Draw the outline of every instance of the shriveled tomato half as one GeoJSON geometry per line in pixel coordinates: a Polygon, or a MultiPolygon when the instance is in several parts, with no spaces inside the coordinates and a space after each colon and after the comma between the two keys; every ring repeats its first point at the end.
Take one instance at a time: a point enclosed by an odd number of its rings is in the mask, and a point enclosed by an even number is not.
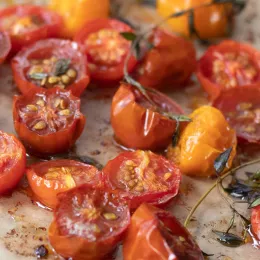
{"type": "Polygon", "coordinates": [[[9,35],[5,32],[0,32],[0,64],[3,63],[9,53],[11,49],[11,44],[9,35]]]}
{"type": "MultiPolygon", "coordinates": [[[[140,92],[130,85],[122,84],[114,96],[112,101],[111,116],[111,123],[117,140],[123,145],[129,148],[154,150],[164,148],[169,144],[176,128],[176,122],[165,117],[158,113],[155,109],[140,92]]],[[[167,96],[159,92],[155,93],[149,92],[151,99],[156,103],[158,107],[166,112],[170,112],[177,115],[184,113],[180,106],[167,96]]]]}
{"type": "Polygon", "coordinates": [[[56,13],[49,10],[43,7],[38,6],[26,5],[19,5],[5,8],[0,10],[0,29],[8,32],[11,38],[12,46],[12,54],[14,54],[21,49],[21,48],[39,40],[52,37],[57,37],[60,35],[60,31],[63,25],[63,21],[61,17],[56,13]]]}
{"type": "Polygon", "coordinates": [[[72,147],[83,131],[85,123],[85,118],[80,111],[80,100],[72,95],[70,91],[65,91],[54,88],[45,91],[41,90],[37,92],[32,92],[25,96],[15,96],[13,103],[13,117],[15,129],[20,138],[24,143],[32,152],[42,154],[49,154],[63,152],[72,147]]]}
{"type": "Polygon", "coordinates": [[[155,260],[163,260],[167,259],[178,260],[203,260],[204,258],[200,249],[190,234],[180,223],[175,217],[168,212],[157,208],[147,204],[142,204],[135,212],[132,217],[130,226],[123,244],[123,255],[125,260],[148,259],[155,260]]]}
{"type": "Polygon", "coordinates": [[[155,154],[149,151],[143,151],[139,150],[134,152],[123,152],[115,158],[107,163],[103,170],[103,174],[105,183],[110,189],[122,191],[122,196],[130,200],[130,205],[132,209],[134,209],[144,202],[150,203],[156,205],[164,205],[177,195],[181,178],[181,174],[178,167],[163,157],[155,154]]]}
{"type": "Polygon", "coordinates": [[[27,94],[28,92],[42,88],[47,89],[55,87],[62,89],[71,90],[72,94],[76,96],[80,96],[87,86],[89,82],[89,76],[86,57],[83,53],[83,47],[74,42],[68,40],[54,39],[48,39],[39,41],[25,48],[14,57],[12,61],[12,68],[15,82],[19,89],[23,94],[27,94]]]}
{"type": "Polygon", "coordinates": [[[29,184],[37,200],[46,206],[50,208],[55,208],[57,201],[57,193],[63,192],[80,185],[87,183],[93,187],[97,187],[101,186],[101,174],[98,169],[93,166],[76,161],[70,160],[55,160],[53,161],[47,161],[34,164],[27,168],[26,173],[29,184]]]}
{"type": "Polygon", "coordinates": [[[260,242],[260,206],[259,206],[252,208],[251,219],[251,223],[253,232],[254,232],[260,242]]]}
{"type": "Polygon", "coordinates": [[[17,138],[13,135],[5,133],[0,130],[0,194],[6,193],[15,187],[18,183],[22,177],[25,172],[26,162],[26,152],[23,146],[17,138]]]}
{"type": "Polygon", "coordinates": [[[208,49],[198,62],[197,76],[201,84],[208,94],[212,101],[220,94],[222,90],[249,85],[257,85],[260,81],[260,52],[253,48],[251,45],[245,44],[230,40],[226,40],[217,45],[209,47],[208,49]]]}
{"type": "Polygon", "coordinates": [[[148,51],[143,60],[137,69],[136,74],[136,78],[144,87],[159,88],[175,88],[184,85],[188,83],[192,74],[196,69],[196,52],[192,42],[187,40],[182,37],[177,36],[171,33],[160,29],[157,29],[153,31],[149,41],[154,47],[149,51],[148,51]]]}
{"type": "MultiPolygon", "coordinates": [[[[86,24],[85,25],[74,38],[76,42],[84,44],[86,48],[86,53],[88,60],[88,66],[90,70],[92,79],[102,83],[118,81],[123,78],[123,72],[124,62],[127,55],[131,47],[131,43],[120,35],[121,32],[132,32],[132,29],[127,25],[120,21],[113,19],[97,19],[99,20],[94,20],[86,24]]],[[[133,55],[132,55],[128,63],[128,71],[131,72],[134,68],[137,62],[133,55]]]]}
{"type": "Polygon", "coordinates": [[[224,91],[214,102],[213,105],[220,110],[221,110],[224,115],[228,121],[231,127],[235,129],[240,142],[241,141],[247,141],[251,143],[260,143],[260,101],[260,88],[258,87],[245,86],[242,88],[235,88],[224,91]]]}
{"type": "Polygon", "coordinates": [[[117,193],[109,192],[99,189],[92,189],[87,185],[83,185],[58,195],[58,204],[54,212],[54,220],[49,229],[49,239],[51,244],[57,253],[66,258],[70,257],[77,260],[96,259],[100,259],[114,250],[116,246],[123,238],[123,236],[130,223],[130,214],[128,205],[117,193]]]}

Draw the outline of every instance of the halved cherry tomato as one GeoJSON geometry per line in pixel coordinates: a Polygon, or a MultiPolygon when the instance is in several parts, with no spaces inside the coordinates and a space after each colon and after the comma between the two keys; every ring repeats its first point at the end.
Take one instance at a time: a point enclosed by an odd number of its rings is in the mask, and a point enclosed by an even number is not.
{"type": "MultiPolygon", "coordinates": [[[[117,139],[122,145],[130,148],[156,150],[157,149],[164,148],[170,143],[172,135],[173,135],[176,127],[176,122],[165,117],[158,113],[139,92],[130,85],[122,84],[114,96],[112,101],[111,116],[111,123],[117,139]]],[[[183,112],[179,105],[168,97],[159,92],[155,93],[149,92],[152,100],[162,109],[167,112],[171,112],[175,114],[182,114],[183,112]]]]}
{"type": "Polygon", "coordinates": [[[70,160],[56,160],[52,161],[41,162],[31,165],[26,171],[27,178],[30,186],[37,200],[39,200],[41,203],[50,208],[54,208],[57,204],[57,193],[63,192],[80,185],[87,183],[92,186],[95,187],[101,186],[101,175],[97,168],[93,166],[76,161],[70,160]]]}
{"type": "Polygon", "coordinates": [[[41,90],[37,92],[32,92],[25,96],[15,96],[13,103],[13,115],[15,130],[21,139],[29,149],[36,153],[43,154],[49,154],[63,152],[72,147],[83,131],[85,123],[85,118],[80,111],[80,100],[72,95],[70,91],[64,91],[53,88],[45,91],[41,90]]]}
{"type": "Polygon", "coordinates": [[[12,60],[12,68],[15,82],[22,93],[26,94],[31,91],[39,89],[40,87],[47,88],[57,87],[62,89],[71,90],[72,94],[76,96],[80,96],[89,83],[89,77],[86,58],[83,53],[83,47],[74,42],[68,40],[52,39],[47,39],[45,40],[39,41],[29,46],[18,53],[12,60]]]}
{"type": "Polygon", "coordinates": [[[57,253],[66,258],[70,257],[76,260],[96,259],[100,259],[114,250],[117,244],[121,241],[126,230],[130,223],[130,214],[128,205],[117,193],[104,191],[99,189],[92,189],[87,185],[83,185],[58,195],[58,204],[54,212],[54,220],[49,229],[49,239],[51,244],[57,253]]]}
{"type": "Polygon", "coordinates": [[[251,143],[260,143],[260,101],[260,88],[258,87],[245,86],[242,88],[238,88],[230,89],[225,91],[214,101],[213,105],[220,110],[221,110],[224,115],[228,121],[231,127],[234,128],[239,139],[239,141],[247,141],[251,143]]]}
{"type": "Polygon", "coordinates": [[[259,206],[252,208],[251,219],[251,223],[253,232],[254,232],[259,240],[260,242],[260,206],[259,206]]]}
{"type": "Polygon", "coordinates": [[[18,183],[22,177],[25,172],[26,162],[26,152],[23,146],[17,138],[13,135],[5,133],[1,131],[0,132],[0,188],[0,194],[6,193],[15,187],[18,183]]]}
{"type": "Polygon", "coordinates": [[[245,44],[230,40],[226,40],[217,45],[209,47],[205,54],[201,58],[198,63],[198,68],[197,75],[200,82],[203,87],[209,95],[212,101],[221,93],[222,90],[237,87],[241,87],[247,85],[257,85],[260,81],[260,52],[253,48],[251,45],[245,44]]]}
{"type": "Polygon", "coordinates": [[[5,32],[0,32],[0,64],[4,62],[5,59],[9,53],[11,49],[11,44],[9,35],[5,32]]]}
{"type": "Polygon", "coordinates": [[[175,35],[171,33],[160,29],[156,29],[152,34],[150,40],[151,43],[154,47],[145,55],[144,59],[141,63],[136,72],[136,76],[138,81],[145,87],[158,88],[175,88],[181,85],[187,84],[189,80],[192,73],[195,72],[196,66],[196,54],[195,49],[192,42],[188,41],[181,37],[175,35]]]}
{"type": "Polygon", "coordinates": [[[107,163],[103,170],[103,174],[106,186],[113,190],[119,190],[125,198],[131,201],[130,203],[131,209],[134,209],[144,202],[150,203],[154,205],[164,205],[177,195],[181,178],[181,174],[179,168],[164,158],[149,151],[143,151],[139,150],[134,152],[124,152],[112,160],[107,163]]]}
{"type": "MultiPolygon", "coordinates": [[[[94,20],[86,24],[82,29],[75,37],[75,41],[84,44],[86,48],[86,54],[88,58],[88,66],[90,70],[92,79],[102,83],[118,81],[123,78],[123,70],[125,59],[131,47],[131,43],[120,35],[120,32],[132,32],[132,29],[127,25],[117,20],[113,19],[97,19],[99,20],[94,20]]],[[[128,63],[128,71],[131,72],[134,68],[137,62],[133,55],[132,55],[128,63]]]]}
{"type": "Polygon", "coordinates": [[[19,5],[5,8],[0,11],[0,29],[5,30],[10,34],[12,45],[12,54],[14,54],[20,50],[21,48],[39,40],[51,37],[58,37],[63,24],[62,18],[57,14],[43,7],[38,6],[26,5],[19,5]]]}
{"type": "Polygon", "coordinates": [[[142,204],[135,212],[132,217],[130,226],[123,244],[123,252],[124,260],[135,260],[139,259],[146,260],[164,260],[168,259],[175,260],[203,260],[204,258],[200,249],[188,231],[180,223],[175,217],[168,212],[157,208],[147,204],[142,204]]]}

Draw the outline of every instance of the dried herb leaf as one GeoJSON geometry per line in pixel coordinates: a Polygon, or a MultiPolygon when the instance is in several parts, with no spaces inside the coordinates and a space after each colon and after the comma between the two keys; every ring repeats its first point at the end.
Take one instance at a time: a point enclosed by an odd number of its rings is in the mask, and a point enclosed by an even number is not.
{"type": "Polygon", "coordinates": [[[243,243],[244,245],[244,240],[240,237],[234,234],[213,230],[212,232],[216,234],[218,237],[217,239],[222,245],[230,247],[237,247],[242,245],[243,243]]]}
{"type": "Polygon", "coordinates": [[[259,197],[253,201],[249,206],[248,208],[253,208],[260,205],[260,197],[259,197]]]}
{"type": "Polygon", "coordinates": [[[178,122],[181,122],[177,120],[176,123],[176,128],[174,133],[172,137],[172,147],[175,147],[177,144],[179,139],[180,133],[180,123],[178,122]]]}
{"type": "Polygon", "coordinates": [[[137,43],[135,46],[134,51],[134,55],[137,60],[140,60],[142,58],[141,51],[140,43],[137,43]]]}
{"type": "Polygon", "coordinates": [[[214,256],[214,254],[208,254],[203,251],[201,251],[203,255],[203,256],[207,257],[214,256]]]}
{"type": "Polygon", "coordinates": [[[216,172],[218,175],[222,173],[225,168],[231,153],[232,149],[233,148],[230,148],[228,149],[222,153],[215,159],[214,164],[214,168],[216,172]]]}
{"type": "Polygon", "coordinates": [[[31,79],[40,80],[41,80],[47,77],[49,75],[45,73],[31,73],[33,74],[29,74],[29,76],[31,79]]]}
{"type": "Polygon", "coordinates": [[[134,41],[137,37],[137,35],[132,32],[121,32],[120,35],[124,38],[129,41],[134,41]]]}
{"type": "Polygon", "coordinates": [[[55,76],[59,76],[65,73],[66,73],[69,68],[70,63],[71,63],[70,59],[60,59],[56,62],[55,66],[54,73],[55,76]]]}

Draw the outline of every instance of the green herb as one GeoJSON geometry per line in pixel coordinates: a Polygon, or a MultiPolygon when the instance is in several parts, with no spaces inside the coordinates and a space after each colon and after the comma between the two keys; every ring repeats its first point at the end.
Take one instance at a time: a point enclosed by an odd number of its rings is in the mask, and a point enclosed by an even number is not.
{"type": "Polygon", "coordinates": [[[70,63],[71,63],[70,59],[60,59],[56,62],[54,72],[54,76],[58,76],[62,75],[67,72],[67,71],[69,68],[70,63]]]}
{"type": "Polygon", "coordinates": [[[175,147],[177,144],[179,139],[180,133],[180,124],[178,120],[176,120],[176,128],[174,133],[172,137],[172,147],[175,147]]]}
{"type": "Polygon", "coordinates": [[[260,197],[259,197],[253,201],[249,206],[248,208],[251,209],[249,208],[253,208],[260,205],[260,197]]]}
{"type": "Polygon", "coordinates": [[[124,38],[129,41],[134,41],[137,37],[137,35],[132,32],[121,32],[120,35],[124,38]]]}
{"type": "Polygon", "coordinates": [[[216,172],[218,175],[222,173],[225,168],[230,156],[232,149],[233,148],[230,148],[228,149],[222,153],[215,159],[214,164],[214,168],[216,172]]]}
{"type": "Polygon", "coordinates": [[[218,237],[217,239],[222,245],[230,247],[236,247],[240,246],[245,243],[243,239],[240,237],[234,234],[230,233],[222,232],[214,230],[213,229],[213,233],[215,233],[218,237]]]}
{"type": "Polygon", "coordinates": [[[40,80],[41,80],[47,77],[49,75],[45,73],[31,73],[33,74],[29,74],[29,76],[31,79],[40,80]]]}

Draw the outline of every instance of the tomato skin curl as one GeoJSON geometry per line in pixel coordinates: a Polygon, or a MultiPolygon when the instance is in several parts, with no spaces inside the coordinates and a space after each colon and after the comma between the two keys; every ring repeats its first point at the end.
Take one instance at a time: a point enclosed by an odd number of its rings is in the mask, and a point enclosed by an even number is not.
{"type": "Polygon", "coordinates": [[[180,167],[182,174],[205,177],[211,176],[215,175],[214,164],[215,159],[223,152],[229,148],[233,148],[225,170],[230,169],[236,153],[237,140],[235,131],[231,128],[221,112],[216,108],[208,106],[204,106],[195,110],[189,117],[193,120],[184,129],[181,133],[179,140],[175,148],[169,145],[167,152],[167,158],[177,164],[180,167]]]}

